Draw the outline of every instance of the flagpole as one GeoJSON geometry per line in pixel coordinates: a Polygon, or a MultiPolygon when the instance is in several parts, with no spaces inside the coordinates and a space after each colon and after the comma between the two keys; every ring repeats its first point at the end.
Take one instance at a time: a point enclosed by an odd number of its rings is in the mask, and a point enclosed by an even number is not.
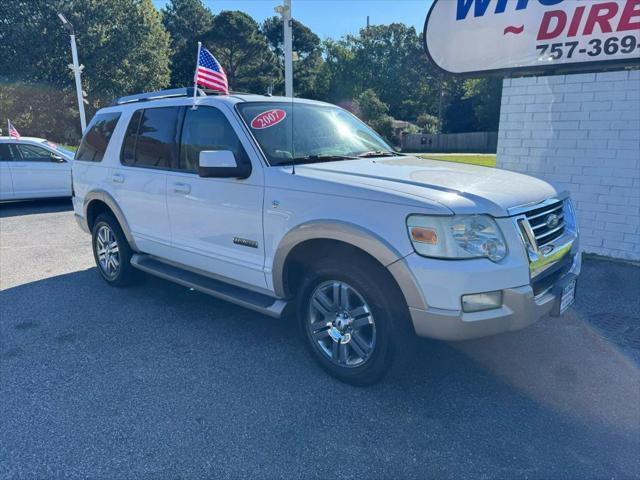
{"type": "Polygon", "coordinates": [[[196,67],[194,75],[194,85],[193,100],[193,104],[192,109],[196,109],[196,105],[197,85],[197,74],[199,65],[199,61],[202,43],[199,40],[198,44],[198,48],[197,59],[196,67]]]}

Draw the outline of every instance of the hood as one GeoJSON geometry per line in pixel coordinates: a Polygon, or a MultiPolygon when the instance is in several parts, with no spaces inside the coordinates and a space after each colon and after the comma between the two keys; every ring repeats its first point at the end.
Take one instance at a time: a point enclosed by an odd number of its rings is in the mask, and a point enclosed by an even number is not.
{"type": "Polygon", "coordinates": [[[417,196],[442,204],[456,213],[487,213],[497,217],[508,216],[508,209],[519,206],[536,203],[557,195],[559,191],[551,183],[530,176],[495,168],[478,166],[435,160],[430,160],[409,156],[387,158],[354,160],[305,165],[297,167],[297,173],[307,176],[318,177],[342,183],[365,185],[417,196]]]}

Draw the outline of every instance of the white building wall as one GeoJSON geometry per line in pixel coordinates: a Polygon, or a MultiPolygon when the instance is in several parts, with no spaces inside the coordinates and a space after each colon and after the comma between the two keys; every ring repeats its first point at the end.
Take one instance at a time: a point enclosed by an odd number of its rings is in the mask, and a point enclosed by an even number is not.
{"type": "Polygon", "coordinates": [[[551,181],[570,191],[576,207],[582,239],[581,244],[584,251],[623,259],[640,260],[640,70],[609,72],[509,79],[504,79],[498,145],[497,167],[525,173],[551,181]]]}

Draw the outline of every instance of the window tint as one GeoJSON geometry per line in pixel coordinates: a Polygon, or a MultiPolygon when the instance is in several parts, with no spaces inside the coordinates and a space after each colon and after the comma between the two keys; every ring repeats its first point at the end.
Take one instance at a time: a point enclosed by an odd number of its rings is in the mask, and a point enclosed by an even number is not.
{"type": "Polygon", "coordinates": [[[32,145],[24,144],[18,144],[16,146],[20,154],[21,158],[16,160],[22,161],[39,162],[48,162],[52,161],[52,153],[44,148],[32,145]]]}
{"type": "Polygon", "coordinates": [[[132,116],[125,134],[125,137],[122,149],[121,162],[126,165],[134,165],[134,156],[137,137],[137,133],[141,117],[142,117],[143,110],[137,110],[132,116]]]}
{"type": "Polygon", "coordinates": [[[94,116],[82,140],[75,158],[75,160],[101,162],[108,144],[121,114],[116,112],[114,113],[105,113],[94,116]]]}
{"type": "Polygon", "coordinates": [[[0,161],[9,161],[13,160],[12,150],[11,149],[9,144],[4,143],[0,143],[0,161]]]}
{"type": "Polygon", "coordinates": [[[177,154],[178,118],[180,111],[179,107],[145,109],[142,113],[137,130],[137,135],[134,134],[136,115],[133,116],[128,129],[123,152],[123,163],[141,167],[168,168],[177,165],[177,154]]]}
{"type": "Polygon", "coordinates": [[[233,151],[239,164],[248,163],[249,159],[239,139],[227,119],[218,109],[211,107],[200,107],[196,110],[187,109],[182,132],[182,140],[180,152],[180,169],[193,172],[198,171],[199,153],[203,151],[228,150],[233,151]]]}

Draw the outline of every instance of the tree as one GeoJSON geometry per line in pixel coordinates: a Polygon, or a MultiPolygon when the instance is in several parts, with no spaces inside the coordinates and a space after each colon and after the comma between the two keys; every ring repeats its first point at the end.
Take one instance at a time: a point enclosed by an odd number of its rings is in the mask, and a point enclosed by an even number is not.
{"type": "Polygon", "coordinates": [[[399,23],[388,25],[377,25],[361,30],[358,36],[348,35],[337,41],[330,40],[325,43],[326,53],[326,73],[331,79],[329,100],[340,103],[347,98],[353,98],[369,88],[375,91],[382,101],[389,105],[390,113],[393,117],[414,121],[421,113],[437,113],[437,85],[434,68],[429,63],[423,49],[421,40],[415,29],[399,23]]]}
{"type": "Polygon", "coordinates": [[[223,11],[214,17],[213,24],[205,39],[205,44],[221,63],[227,75],[232,90],[263,94],[270,85],[281,81],[281,75],[276,56],[269,48],[266,37],[260,32],[258,24],[248,15],[239,11],[223,11]]]}
{"type": "Polygon", "coordinates": [[[502,78],[494,77],[487,77],[483,78],[466,80],[463,85],[464,97],[471,100],[472,106],[477,123],[476,127],[478,131],[497,131],[499,126],[499,121],[502,91],[502,78]]]}
{"type": "MultiPolygon", "coordinates": [[[[63,12],[75,28],[80,63],[84,65],[82,81],[90,102],[89,113],[116,97],[137,92],[161,89],[169,84],[169,36],[162,24],[160,15],[150,0],[32,0],[34,1],[0,2],[0,80],[8,83],[43,84],[54,87],[62,96],[74,91],[73,75],[67,66],[71,59],[69,39],[57,16],[57,12],[63,12]]],[[[65,115],[46,109],[35,114],[49,117],[52,124],[58,124],[65,115]]]]}
{"type": "Polygon", "coordinates": [[[380,100],[377,95],[371,88],[361,93],[355,100],[359,116],[375,130],[389,140],[393,138],[393,118],[388,115],[389,110],[389,106],[380,100]]]}
{"type": "MultiPolygon", "coordinates": [[[[322,55],[322,46],[320,38],[302,23],[293,19],[293,49],[298,58],[294,63],[294,91],[297,96],[316,99],[323,98],[326,93],[328,83],[322,73],[322,69],[324,61],[322,55]]],[[[284,69],[283,22],[281,17],[274,16],[265,20],[262,26],[262,30],[267,38],[271,49],[280,61],[279,63],[282,77],[284,77],[284,69]]]]}
{"type": "Polygon", "coordinates": [[[171,0],[162,12],[163,14],[162,21],[171,38],[171,85],[176,87],[192,85],[196,62],[197,41],[203,41],[206,35],[211,29],[214,17],[212,12],[199,0],[171,0]]]}

